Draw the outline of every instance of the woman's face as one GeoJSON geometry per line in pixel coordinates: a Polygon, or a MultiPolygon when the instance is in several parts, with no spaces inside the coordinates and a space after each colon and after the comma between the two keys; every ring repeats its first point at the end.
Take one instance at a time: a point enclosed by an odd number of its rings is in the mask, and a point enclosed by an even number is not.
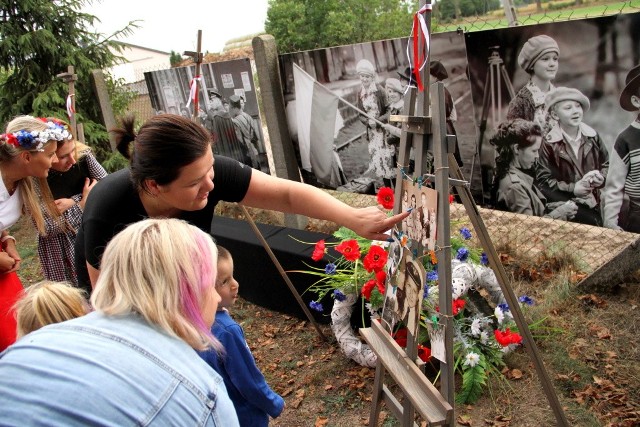
{"type": "Polygon", "coordinates": [[[416,199],[415,195],[412,195],[411,198],[411,206],[412,208],[416,208],[416,199]]]}
{"type": "Polygon", "coordinates": [[[555,79],[558,69],[559,64],[558,59],[558,54],[554,52],[550,52],[543,55],[534,63],[533,68],[533,74],[537,77],[543,80],[549,81],[555,79]]]}
{"type": "Polygon", "coordinates": [[[536,135],[535,139],[535,143],[533,145],[520,149],[517,145],[515,153],[520,166],[523,169],[528,169],[532,168],[536,161],[539,157],[539,150],[541,146],[542,141],[542,137],[536,135]]]}
{"type": "Polygon", "coordinates": [[[178,177],[172,182],[166,185],[158,185],[159,192],[157,196],[160,202],[179,210],[186,211],[193,211],[202,209],[207,205],[209,192],[213,190],[214,186],[213,182],[214,174],[213,167],[214,161],[212,151],[209,147],[204,156],[181,168],[178,177]]]}
{"type": "Polygon", "coordinates": [[[55,142],[50,142],[44,146],[43,151],[35,151],[29,152],[29,160],[26,166],[27,175],[38,178],[46,178],[53,163],[57,161],[56,151],[57,145],[55,142]]]}
{"type": "Polygon", "coordinates": [[[71,140],[64,142],[56,151],[57,160],[53,163],[51,168],[56,171],[61,172],[65,172],[69,170],[76,162],[75,155],[75,142],[71,140]]]}
{"type": "Polygon", "coordinates": [[[359,75],[362,86],[367,87],[369,87],[373,81],[373,75],[366,73],[360,73],[359,75]]]}
{"type": "Polygon", "coordinates": [[[401,99],[401,95],[396,91],[390,88],[385,89],[387,93],[387,97],[390,103],[393,104],[397,102],[401,99]]]}

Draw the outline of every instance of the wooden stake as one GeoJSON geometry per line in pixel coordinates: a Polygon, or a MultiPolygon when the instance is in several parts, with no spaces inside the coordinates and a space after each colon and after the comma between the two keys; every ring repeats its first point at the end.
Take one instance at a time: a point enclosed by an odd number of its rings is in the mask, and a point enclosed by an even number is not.
{"type": "MultiPolygon", "coordinates": [[[[77,74],[74,74],[74,67],[69,64],[67,72],[58,74],[55,77],[60,78],[64,81],[62,82],[68,83],[68,94],[71,98],[72,110],[75,111],[76,100],[75,93],[75,83],[78,79],[77,74]]],[[[81,137],[78,133],[76,118],[75,113],[70,116],[70,124],[74,137],[79,141],[84,143],[84,132],[81,137]]]]}
{"type": "MultiPolygon", "coordinates": [[[[201,51],[202,30],[198,30],[197,41],[197,52],[189,51],[185,51],[183,55],[191,57],[194,61],[196,65],[194,78],[199,78],[201,70],[201,65],[203,61],[203,55],[201,51]]],[[[193,107],[192,120],[197,121],[198,117],[199,105],[198,92],[196,92],[195,98],[193,101],[193,107]]],[[[197,83],[195,83],[196,87],[197,89],[197,83]]]]}

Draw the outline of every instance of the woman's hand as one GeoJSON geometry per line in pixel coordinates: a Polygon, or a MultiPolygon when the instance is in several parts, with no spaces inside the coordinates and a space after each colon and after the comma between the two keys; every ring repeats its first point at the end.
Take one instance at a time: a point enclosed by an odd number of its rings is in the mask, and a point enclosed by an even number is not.
{"type": "Polygon", "coordinates": [[[411,212],[403,212],[389,217],[386,212],[379,207],[372,206],[363,208],[354,208],[350,220],[344,225],[363,237],[372,240],[379,240],[386,241],[389,237],[385,232],[391,229],[395,224],[399,223],[408,216],[411,212]]]}
{"type": "Polygon", "coordinates": [[[86,200],[90,192],[97,183],[98,181],[94,179],[86,178],[85,177],[85,182],[84,187],[82,193],[82,198],[79,203],[80,206],[83,211],[86,203],[86,200]]]}
{"type": "Polygon", "coordinates": [[[14,267],[16,263],[16,260],[11,257],[7,252],[1,250],[0,255],[0,274],[7,273],[14,271],[14,267]]]}
{"type": "Polygon", "coordinates": [[[21,258],[15,244],[15,240],[9,239],[5,242],[4,249],[5,253],[13,259],[14,263],[10,271],[15,271],[19,270],[21,263],[21,258]]]}

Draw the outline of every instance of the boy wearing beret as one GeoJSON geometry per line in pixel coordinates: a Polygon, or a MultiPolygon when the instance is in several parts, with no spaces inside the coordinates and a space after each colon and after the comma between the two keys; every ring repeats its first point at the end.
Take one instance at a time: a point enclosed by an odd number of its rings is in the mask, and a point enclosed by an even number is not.
{"type": "Polygon", "coordinates": [[[520,118],[537,123],[545,131],[549,129],[546,125],[545,95],[554,88],[551,81],[555,79],[559,65],[559,48],[557,42],[552,38],[546,35],[539,35],[529,39],[523,46],[518,56],[518,63],[522,69],[530,75],[530,79],[525,86],[520,89],[510,103],[507,114],[507,120],[520,118]]]}
{"type": "Polygon", "coordinates": [[[582,223],[601,226],[602,220],[600,209],[600,189],[604,186],[608,165],[608,152],[599,135],[595,130],[583,122],[584,113],[590,109],[589,99],[576,88],[558,87],[546,94],[545,103],[550,117],[555,124],[545,136],[545,140],[541,147],[539,163],[536,172],[536,183],[549,202],[556,202],[574,200],[578,206],[578,212],[572,220],[582,223]]]}
{"type": "Polygon", "coordinates": [[[610,154],[610,167],[606,185],[603,191],[604,209],[603,208],[604,225],[609,228],[640,233],[640,64],[629,71],[625,81],[625,86],[620,97],[620,104],[623,109],[637,114],[636,119],[618,135],[610,154]],[[628,197],[628,210],[623,208],[623,204],[628,197]]]}

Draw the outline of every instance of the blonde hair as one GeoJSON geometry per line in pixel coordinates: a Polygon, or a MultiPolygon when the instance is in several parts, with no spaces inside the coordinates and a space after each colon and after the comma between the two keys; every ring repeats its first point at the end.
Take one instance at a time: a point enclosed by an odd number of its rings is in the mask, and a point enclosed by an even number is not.
{"type": "Polygon", "coordinates": [[[25,289],[23,296],[16,302],[15,307],[17,319],[17,334],[19,338],[44,326],[61,322],[85,315],[91,310],[82,290],[64,282],[42,281],[25,289]]]}
{"type": "Polygon", "coordinates": [[[156,325],[168,334],[182,339],[197,351],[211,347],[221,352],[222,347],[212,334],[203,317],[203,304],[210,292],[215,292],[214,285],[217,273],[217,248],[209,235],[184,221],[176,219],[147,219],[130,225],[114,237],[108,244],[102,258],[100,274],[91,298],[93,307],[108,315],[140,314],[150,325],[156,325]]]}
{"type": "MultiPolygon", "coordinates": [[[[17,183],[20,190],[24,205],[27,210],[32,216],[37,229],[42,236],[46,235],[45,221],[41,208],[41,200],[44,208],[49,215],[55,219],[60,217],[59,211],[55,206],[46,178],[38,178],[37,181],[40,188],[41,196],[40,198],[34,184],[35,179],[32,177],[21,178],[17,183]]],[[[13,133],[21,130],[34,131],[43,131],[48,129],[47,124],[41,120],[31,116],[17,116],[7,124],[5,133],[13,133]]],[[[20,153],[28,150],[6,143],[0,143],[0,163],[10,162],[20,153]]],[[[45,145],[55,142],[55,140],[50,140],[45,145]]]]}

